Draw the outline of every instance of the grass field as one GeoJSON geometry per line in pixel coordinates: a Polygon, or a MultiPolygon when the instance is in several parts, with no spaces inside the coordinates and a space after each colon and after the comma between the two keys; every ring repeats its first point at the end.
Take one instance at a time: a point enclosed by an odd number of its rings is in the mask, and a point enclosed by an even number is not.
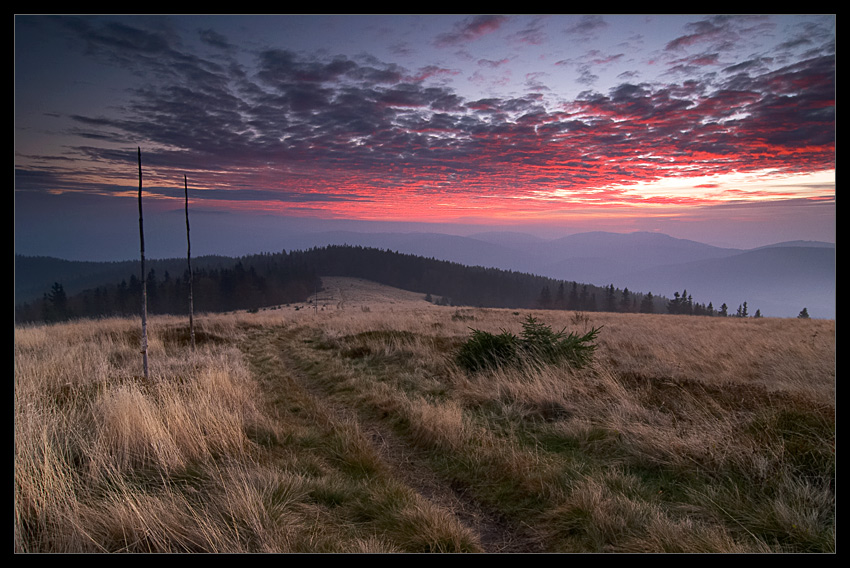
{"type": "Polygon", "coordinates": [[[326,279],[318,303],[243,313],[196,316],[197,350],[189,349],[187,321],[172,317],[148,318],[150,381],[141,378],[140,327],[138,320],[112,319],[15,328],[15,430],[14,549],[20,552],[835,552],[835,320],[709,318],[683,316],[457,308],[433,306],[418,295],[351,279],[326,279]],[[528,314],[556,330],[583,332],[601,326],[592,364],[578,370],[561,364],[467,372],[453,358],[473,329],[517,332],[528,314]]]}

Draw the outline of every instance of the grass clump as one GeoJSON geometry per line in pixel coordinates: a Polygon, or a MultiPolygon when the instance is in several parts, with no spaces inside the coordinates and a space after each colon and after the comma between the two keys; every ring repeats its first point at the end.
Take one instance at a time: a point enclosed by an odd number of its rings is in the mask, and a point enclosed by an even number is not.
{"type": "Polygon", "coordinates": [[[582,368],[590,362],[597,345],[593,343],[601,328],[594,328],[583,334],[567,333],[565,328],[558,332],[529,315],[522,324],[522,331],[519,336],[503,329],[498,335],[473,328],[471,335],[460,348],[456,356],[456,361],[460,367],[471,372],[507,367],[513,367],[555,365],[564,363],[573,368],[582,368]]]}

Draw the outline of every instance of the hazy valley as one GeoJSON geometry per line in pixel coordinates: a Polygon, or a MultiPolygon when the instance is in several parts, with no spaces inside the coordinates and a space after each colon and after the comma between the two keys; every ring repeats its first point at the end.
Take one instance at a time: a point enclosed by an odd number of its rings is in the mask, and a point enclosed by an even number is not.
{"type": "Polygon", "coordinates": [[[813,317],[835,318],[835,244],[819,242],[791,242],[749,250],[722,248],[656,233],[638,232],[625,234],[600,232],[584,233],[548,240],[521,233],[482,233],[465,237],[439,234],[403,233],[372,234],[351,232],[329,232],[292,238],[292,248],[307,248],[324,244],[354,244],[387,249],[471,265],[478,265],[531,273],[558,279],[602,286],[612,284],[617,288],[670,297],[677,291],[687,290],[696,300],[718,306],[725,302],[732,310],[746,300],[752,312],[757,308],[767,315],[777,317],[795,317],[804,305],[813,317]]]}
{"type": "MultiPolygon", "coordinates": [[[[717,247],[656,233],[638,232],[626,234],[598,232],[583,233],[549,240],[521,233],[493,232],[462,236],[433,233],[365,233],[352,231],[304,232],[279,235],[280,250],[302,250],[334,244],[344,244],[383,249],[472,266],[489,267],[538,275],[558,280],[617,288],[669,298],[684,290],[697,301],[719,308],[724,302],[732,312],[745,301],[751,314],[757,309],[768,317],[796,317],[804,306],[814,318],[835,318],[835,244],[819,242],[789,242],[748,250],[717,247]]],[[[34,258],[29,257],[16,268],[16,303],[40,298],[55,281],[62,282],[69,294],[100,283],[95,274],[118,281],[137,270],[138,262],[106,263],[56,262],[38,264],[34,258]]],[[[160,274],[169,269],[173,275],[183,273],[185,260],[152,261],[160,274]]],[[[228,266],[236,261],[225,257],[206,256],[194,261],[197,266],[228,266]]]]}

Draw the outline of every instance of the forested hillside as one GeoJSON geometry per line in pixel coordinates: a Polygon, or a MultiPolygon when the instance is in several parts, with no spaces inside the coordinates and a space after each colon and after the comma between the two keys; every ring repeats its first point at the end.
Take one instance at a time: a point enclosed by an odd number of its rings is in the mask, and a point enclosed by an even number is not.
{"type": "Polygon", "coordinates": [[[499,269],[465,265],[379,249],[347,246],[327,246],[293,254],[301,256],[322,275],[358,277],[399,288],[431,295],[434,302],[468,306],[514,308],[555,307],[555,298],[560,298],[558,308],[594,310],[602,308],[599,304],[604,288],[524,273],[499,269]],[[575,291],[575,302],[570,305],[568,299],[571,291],[575,291]]]}
{"type": "MultiPolygon", "coordinates": [[[[198,312],[222,312],[240,309],[255,309],[265,306],[302,301],[322,285],[315,270],[304,263],[304,259],[283,253],[258,255],[234,259],[231,267],[193,269],[193,289],[194,309],[198,312]]],[[[75,294],[67,294],[59,281],[39,300],[16,305],[15,316],[17,322],[60,321],[75,317],[123,316],[140,313],[142,294],[141,280],[137,274],[131,273],[119,282],[105,283],[75,294]]],[[[174,275],[167,271],[161,274],[152,268],[146,275],[147,307],[149,314],[188,314],[189,271],[174,275]]]]}
{"type": "MultiPolygon", "coordinates": [[[[139,260],[107,261],[74,261],[44,256],[28,256],[15,254],[15,305],[40,300],[56,281],[61,284],[66,294],[71,295],[106,284],[118,283],[122,280],[129,281],[131,273],[139,277],[139,260]]],[[[154,270],[161,278],[167,271],[172,277],[183,274],[187,263],[186,258],[167,258],[165,259],[147,259],[146,266],[148,270],[154,270]]],[[[204,269],[232,268],[236,262],[236,258],[217,255],[206,255],[191,259],[194,272],[204,269]]]]}
{"type": "MultiPolygon", "coordinates": [[[[320,276],[345,276],[362,278],[429,296],[434,303],[486,307],[521,308],[551,308],[593,311],[665,311],[666,299],[607,287],[600,287],[500,269],[470,266],[407,254],[357,246],[328,246],[309,250],[247,256],[233,260],[232,267],[199,268],[194,270],[194,305],[197,312],[216,312],[263,307],[304,301],[321,288],[320,276]]],[[[67,294],[61,281],[56,281],[51,289],[44,291],[41,299],[16,305],[16,321],[59,321],[73,317],[94,317],[138,313],[141,299],[141,281],[137,274],[129,273],[119,281],[103,283],[75,294],[67,294]]],[[[188,271],[176,274],[152,268],[147,275],[148,312],[182,314],[188,311],[188,271]]],[[[98,271],[97,263],[86,263],[89,270],[98,271]]]]}

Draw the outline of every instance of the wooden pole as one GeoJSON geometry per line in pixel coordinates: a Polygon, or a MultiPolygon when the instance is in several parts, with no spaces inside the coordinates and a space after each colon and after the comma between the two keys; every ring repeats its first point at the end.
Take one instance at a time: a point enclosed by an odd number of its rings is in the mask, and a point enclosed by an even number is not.
{"type": "Polygon", "coordinates": [[[191,347],[194,352],[195,348],[195,335],[193,321],[193,275],[191,267],[191,252],[190,231],[188,209],[188,188],[186,175],[184,174],[185,213],[186,220],[187,242],[187,263],[189,275],[189,291],[188,295],[189,305],[189,323],[191,343],[191,347]]]}
{"type": "Polygon", "coordinates": [[[139,188],[138,198],[139,218],[140,243],[141,261],[141,275],[142,297],[141,315],[142,325],[142,347],[144,374],[145,381],[149,379],[148,360],[147,348],[148,350],[147,331],[146,327],[147,305],[146,279],[145,266],[144,233],[143,226],[142,195],[142,179],[141,156],[140,148],[138,148],[139,188]]]}

